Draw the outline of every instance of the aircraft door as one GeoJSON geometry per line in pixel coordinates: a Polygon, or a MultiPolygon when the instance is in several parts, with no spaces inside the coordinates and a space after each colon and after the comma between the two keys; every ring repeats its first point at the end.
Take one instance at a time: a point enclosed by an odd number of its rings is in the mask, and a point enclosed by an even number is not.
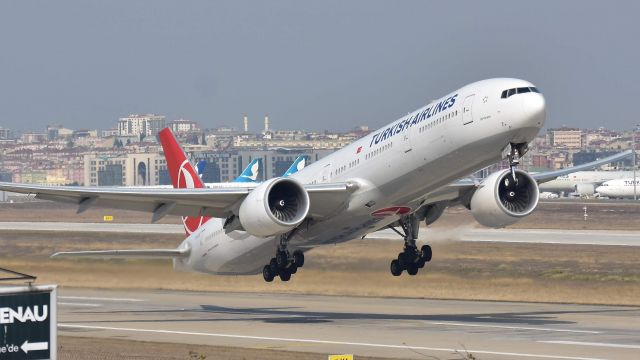
{"type": "Polygon", "coordinates": [[[405,154],[412,150],[411,137],[411,128],[410,128],[405,131],[402,132],[402,148],[405,154]]]}
{"type": "Polygon", "coordinates": [[[473,103],[475,96],[474,94],[466,97],[463,104],[462,113],[462,117],[463,125],[469,124],[469,123],[473,122],[473,115],[472,111],[473,103]]]}
{"type": "Polygon", "coordinates": [[[322,182],[328,182],[331,180],[332,174],[332,170],[333,170],[331,165],[330,163],[325,165],[322,171],[322,182]]]}

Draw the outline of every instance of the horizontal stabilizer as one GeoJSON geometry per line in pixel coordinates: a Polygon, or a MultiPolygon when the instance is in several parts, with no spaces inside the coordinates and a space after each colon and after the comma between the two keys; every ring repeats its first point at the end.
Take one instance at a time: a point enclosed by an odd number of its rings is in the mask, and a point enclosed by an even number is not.
{"type": "Polygon", "coordinates": [[[187,248],[183,249],[157,249],[135,250],[110,250],[82,251],[60,252],[51,255],[51,258],[87,257],[92,258],[128,258],[151,259],[156,259],[177,258],[188,257],[190,250],[187,248]]]}

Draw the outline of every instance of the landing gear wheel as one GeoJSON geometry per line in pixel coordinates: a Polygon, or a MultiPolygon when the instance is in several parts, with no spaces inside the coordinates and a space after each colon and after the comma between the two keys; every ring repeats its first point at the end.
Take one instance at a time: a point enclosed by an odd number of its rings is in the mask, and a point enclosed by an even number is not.
{"type": "Polygon", "coordinates": [[[409,261],[408,256],[407,258],[406,253],[402,252],[403,253],[399,253],[397,259],[398,266],[400,267],[401,271],[407,268],[409,261]]]}
{"type": "Polygon", "coordinates": [[[278,273],[278,269],[279,269],[277,262],[275,258],[272,258],[268,266],[269,266],[271,270],[274,275],[278,273]]]}
{"type": "Polygon", "coordinates": [[[280,280],[285,282],[290,280],[291,276],[291,271],[288,269],[281,269],[279,273],[280,280]]]}
{"type": "Polygon", "coordinates": [[[401,275],[403,270],[398,261],[398,260],[395,259],[391,261],[390,268],[391,274],[394,276],[399,276],[401,275]]]}
{"type": "Polygon", "coordinates": [[[407,273],[412,276],[415,276],[418,272],[418,264],[414,263],[409,263],[407,267],[407,273]]]}
{"type": "Polygon", "coordinates": [[[272,268],[268,265],[265,265],[263,269],[263,277],[266,282],[271,282],[273,281],[275,276],[271,269],[272,268]]]}
{"type": "Polygon", "coordinates": [[[421,251],[420,255],[421,259],[425,262],[427,262],[431,261],[432,257],[432,250],[430,246],[429,245],[425,245],[421,247],[421,251]]]}
{"type": "Polygon", "coordinates": [[[286,268],[288,264],[288,256],[286,252],[282,251],[278,251],[276,255],[276,260],[277,266],[281,269],[286,268]]]}
{"type": "Polygon", "coordinates": [[[304,253],[300,250],[295,250],[293,253],[293,260],[294,264],[298,267],[303,267],[304,265],[305,258],[304,257],[304,253]]]}
{"type": "Polygon", "coordinates": [[[289,266],[291,267],[287,268],[290,270],[291,274],[296,274],[297,270],[298,270],[298,266],[295,265],[295,263],[289,266]]]}

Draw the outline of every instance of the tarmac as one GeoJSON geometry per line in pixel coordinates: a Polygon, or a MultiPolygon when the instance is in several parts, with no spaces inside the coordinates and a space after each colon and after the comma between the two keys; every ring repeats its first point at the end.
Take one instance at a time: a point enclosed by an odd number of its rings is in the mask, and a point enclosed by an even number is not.
{"type": "Polygon", "coordinates": [[[113,338],[170,343],[198,344],[319,353],[419,359],[430,358],[444,359],[457,358],[500,359],[637,359],[640,352],[640,307],[415,299],[276,294],[204,293],[173,291],[133,291],[74,289],[61,289],[58,300],[59,335],[80,336],[94,338],[113,338]]]}

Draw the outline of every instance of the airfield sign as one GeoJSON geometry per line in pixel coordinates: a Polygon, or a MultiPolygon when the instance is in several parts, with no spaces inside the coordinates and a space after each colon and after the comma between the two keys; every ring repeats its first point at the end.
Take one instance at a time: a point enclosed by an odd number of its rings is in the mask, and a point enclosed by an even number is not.
{"type": "Polygon", "coordinates": [[[56,285],[52,285],[40,286],[0,287],[0,360],[25,360],[56,359],[57,341],[56,285]]]}

